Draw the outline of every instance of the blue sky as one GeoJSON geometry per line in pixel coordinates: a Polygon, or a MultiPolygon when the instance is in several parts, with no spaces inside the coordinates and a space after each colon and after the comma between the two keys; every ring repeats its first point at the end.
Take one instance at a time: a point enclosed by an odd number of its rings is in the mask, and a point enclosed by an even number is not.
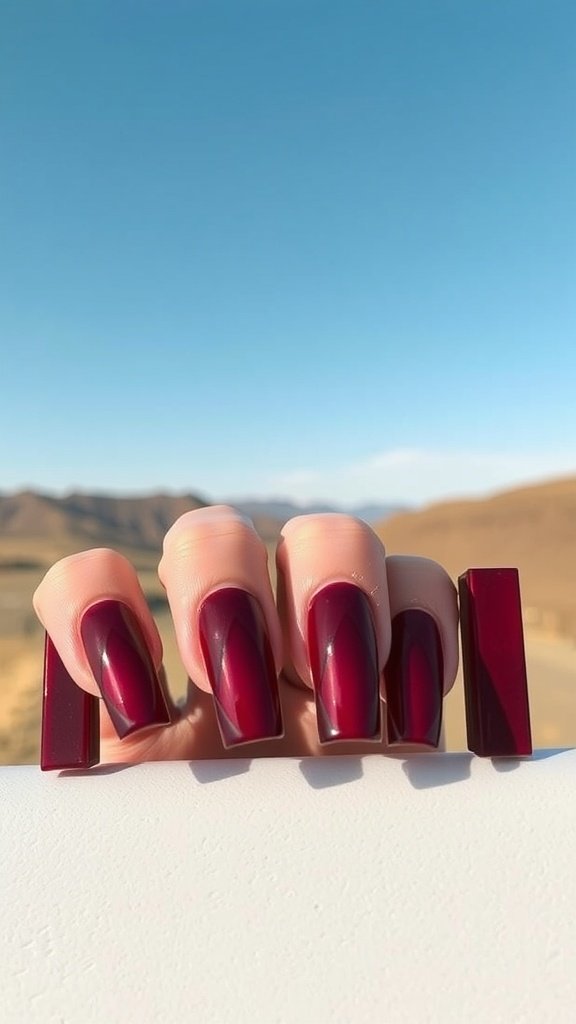
{"type": "Polygon", "coordinates": [[[4,0],[0,14],[0,489],[194,490],[212,497],[286,495],[296,499],[426,501],[447,495],[474,493],[576,470],[576,7],[571,0],[71,0],[4,0]]]}

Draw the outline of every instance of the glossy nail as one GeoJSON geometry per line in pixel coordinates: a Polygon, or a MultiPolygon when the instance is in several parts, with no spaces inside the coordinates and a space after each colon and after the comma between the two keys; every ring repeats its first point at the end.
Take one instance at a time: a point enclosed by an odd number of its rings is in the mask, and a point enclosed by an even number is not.
{"type": "Polygon", "coordinates": [[[281,736],[283,732],[277,676],[272,649],[267,632],[263,613],[257,600],[242,588],[226,587],[212,592],[202,603],[199,614],[199,627],[201,648],[214,698],[216,711],[223,742],[226,747],[281,736]]]}
{"type": "Polygon", "coordinates": [[[418,744],[434,747],[438,746],[442,722],[443,680],[444,671],[442,645],[438,628],[432,616],[424,610],[411,608],[400,612],[392,619],[392,640],[390,656],[384,671],[386,695],[387,736],[389,745],[404,744],[418,744]]]}
{"type": "Polygon", "coordinates": [[[309,607],[307,627],[309,658],[315,693],[319,739],[323,743],[340,740],[377,740],[381,736],[378,660],[375,629],[369,598],[357,585],[346,582],[337,582],[323,587],[313,598],[309,607]]]}
{"type": "Polygon", "coordinates": [[[43,693],[40,766],[43,771],[62,769],[86,769],[99,762],[99,700],[76,685],[63,663],[50,637],[46,633],[44,656],[43,693]]]}
{"type": "Polygon", "coordinates": [[[529,755],[532,751],[528,693],[518,569],[513,568],[472,568],[459,577],[460,615],[468,748],[480,756],[512,756],[529,755]]]}
{"type": "Polygon", "coordinates": [[[144,728],[170,724],[170,714],[159,676],[156,671],[141,628],[134,614],[128,606],[116,600],[107,599],[93,605],[85,611],[80,624],[80,633],[88,661],[118,735],[123,738],[144,728]]]}

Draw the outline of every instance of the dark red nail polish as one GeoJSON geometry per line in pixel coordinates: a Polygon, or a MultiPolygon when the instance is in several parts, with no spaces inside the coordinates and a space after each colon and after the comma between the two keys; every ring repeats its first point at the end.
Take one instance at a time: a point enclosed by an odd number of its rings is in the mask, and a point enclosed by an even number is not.
{"type": "Polygon", "coordinates": [[[201,648],[212,689],[223,743],[228,747],[248,742],[278,737],[283,733],[276,668],[263,614],[256,599],[241,588],[227,587],[215,591],[202,602],[199,614],[199,627],[201,648]]]}
{"type": "Polygon", "coordinates": [[[87,658],[118,736],[122,738],[147,727],[169,724],[171,719],[165,695],[140,626],[134,614],[128,606],[116,600],[107,599],[93,605],[85,611],[80,624],[80,631],[87,658]]]}
{"type": "Polygon", "coordinates": [[[339,582],[325,586],[311,600],[308,615],[308,650],[315,693],[319,738],[322,743],[340,740],[378,740],[381,735],[378,660],[375,630],[370,604],[367,596],[356,584],[339,582]]]}
{"type": "Polygon", "coordinates": [[[515,756],[531,754],[532,749],[526,667],[518,570],[513,568],[472,568],[459,577],[460,613],[468,748],[480,756],[515,756]]]}
{"type": "Polygon", "coordinates": [[[440,634],[434,618],[424,610],[412,608],[399,612],[392,620],[392,638],[391,651],[384,673],[386,693],[387,737],[389,744],[421,744],[437,748],[439,742],[442,718],[444,662],[440,634]]]}
{"type": "Polygon", "coordinates": [[[99,699],[77,686],[65,667],[50,637],[46,634],[45,640],[40,768],[44,771],[62,769],[81,769],[91,767],[99,762],[99,699]]]}

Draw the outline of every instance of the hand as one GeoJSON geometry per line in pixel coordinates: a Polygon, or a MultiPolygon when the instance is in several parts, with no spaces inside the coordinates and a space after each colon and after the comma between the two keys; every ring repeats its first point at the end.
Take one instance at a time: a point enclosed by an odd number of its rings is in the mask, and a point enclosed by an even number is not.
{"type": "Polygon", "coordinates": [[[187,512],[167,531],[159,572],[171,609],[180,656],[190,679],[186,702],[176,707],[165,686],[160,637],[132,564],[115,550],[95,549],[64,558],[50,568],[34,595],[34,608],[73,681],[88,693],[101,697],[101,762],[108,763],[201,758],[359,754],[435,748],[439,742],[443,697],[454,684],[458,665],[456,589],[444,569],[432,560],[406,556],[386,557],[382,543],[367,524],[343,514],[300,516],[285,524],[277,549],[278,593],[275,602],[268,571],[266,548],[249,521],[227,505],[187,512]]]}

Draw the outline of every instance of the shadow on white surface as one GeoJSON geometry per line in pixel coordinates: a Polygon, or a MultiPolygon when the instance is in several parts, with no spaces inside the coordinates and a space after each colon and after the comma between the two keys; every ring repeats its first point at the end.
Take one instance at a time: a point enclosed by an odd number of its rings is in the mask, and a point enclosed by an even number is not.
{"type": "Polygon", "coordinates": [[[241,759],[230,758],[230,759],[223,758],[218,760],[197,760],[188,762],[190,770],[198,783],[205,784],[226,780],[246,773],[250,770],[252,759],[249,758],[241,759]]]}

